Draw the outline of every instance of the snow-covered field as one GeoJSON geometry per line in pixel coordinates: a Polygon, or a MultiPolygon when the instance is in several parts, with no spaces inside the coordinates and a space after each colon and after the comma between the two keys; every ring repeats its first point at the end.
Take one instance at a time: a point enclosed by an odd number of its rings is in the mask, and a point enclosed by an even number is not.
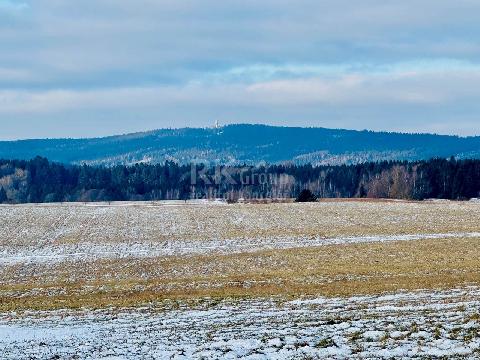
{"type": "Polygon", "coordinates": [[[278,237],[274,237],[247,239],[209,240],[183,241],[179,240],[171,241],[148,242],[112,243],[101,243],[81,242],[73,244],[46,244],[40,247],[30,246],[19,249],[7,248],[0,252],[0,265],[35,264],[51,264],[65,262],[80,262],[107,259],[150,258],[174,256],[249,253],[253,253],[264,250],[286,249],[360,243],[377,242],[410,241],[429,239],[480,238],[480,232],[454,232],[452,233],[425,234],[385,235],[357,236],[333,238],[278,237]]]}
{"type": "Polygon", "coordinates": [[[151,308],[70,312],[64,311],[25,314],[19,317],[4,313],[0,319],[0,356],[4,359],[30,358],[35,359],[101,358],[158,359],[168,358],[187,359],[300,359],[399,358],[480,357],[480,288],[472,287],[447,291],[399,293],[395,295],[369,296],[345,298],[314,298],[282,302],[276,299],[213,303],[206,301],[193,309],[157,309],[151,308]]]}
{"type": "Polygon", "coordinates": [[[198,201],[189,203],[174,202],[97,204],[0,205],[0,359],[127,358],[240,358],[261,359],[463,357],[480,358],[480,246],[480,206],[479,202],[327,201],[311,204],[234,204],[198,201]]]}
{"type": "Polygon", "coordinates": [[[313,204],[279,204],[257,205],[248,204],[229,206],[220,202],[191,202],[187,204],[174,202],[95,204],[55,204],[0,206],[0,264],[9,265],[26,262],[82,261],[89,259],[135,257],[180,256],[193,254],[253,252],[268,249],[278,249],[364,242],[410,240],[456,237],[478,237],[480,233],[478,222],[480,215],[480,206],[475,203],[442,202],[438,203],[384,202],[325,202],[313,204]]]}

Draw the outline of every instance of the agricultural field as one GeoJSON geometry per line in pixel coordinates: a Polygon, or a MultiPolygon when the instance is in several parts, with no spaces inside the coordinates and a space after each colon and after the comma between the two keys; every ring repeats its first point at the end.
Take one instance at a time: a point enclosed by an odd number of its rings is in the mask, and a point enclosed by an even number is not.
{"type": "Polygon", "coordinates": [[[480,203],[441,201],[329,200],[315,203],[228,204],[220,202],[169,202],[16,205],[0,205],[0,358],[12,359],[22,357],[48,359],[55,358],[249,358],[254,359],[323,358],[480,357],[480,203]]]}

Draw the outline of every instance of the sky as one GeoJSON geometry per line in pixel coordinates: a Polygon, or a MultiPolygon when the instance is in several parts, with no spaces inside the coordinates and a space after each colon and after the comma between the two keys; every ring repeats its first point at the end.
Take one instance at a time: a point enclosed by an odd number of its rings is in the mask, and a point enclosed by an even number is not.
{"type": "Polygon", "coordinates": [[[81,0],[0,0],[0,139],[102,136],[169,127],[198,127],[234,123],[261,123],[289,126],[308,126],[467,135],[480,135],[480,0],[337,0],[331,1],[317,0],[81,0]]]}

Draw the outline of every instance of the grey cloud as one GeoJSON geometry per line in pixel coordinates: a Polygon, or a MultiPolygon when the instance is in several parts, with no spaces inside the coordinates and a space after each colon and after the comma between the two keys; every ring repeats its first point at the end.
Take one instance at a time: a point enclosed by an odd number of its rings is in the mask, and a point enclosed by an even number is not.
{"type": "Polygon", "coordinates": [[[479,126],[474,117],[480,93],[477,88],[479,77],[476,69],[480,63],[479,24],[480,2],[471,0],[378,0],[350,1],[304,0],[300,1],[272,0],[257,1],[249,0],[217,1],[211,0],[100,0],[66,1],[58,0],[26,1],[0,1],[0,110],[0,123],[5,126],[1,137],[27,137],[50,131],[56,134],[78,135],[138,130],[175,124],[195,126],[210,124],[214,118],[234,122],[238,121],[404,130],[422,129],[442,132],[479,133],[479,126]],[[413,69],[415,74],[400,76],[394,66],[420,60],[428,62],[425,68],[413,69]],[[428,69],[443,59],[453,59],[451,67],[428,69]],[[96,121],[87,119],[97,119],[98,129],[88,129],[96,121]],[[18,123],[25,124],[25,129],[18,129],[18,123]]]}
{"type": "Polygon", "coordinates": [[[435,56],[448,57],[464,57],[475,60],[480,53],[476,45],[480,29],[476,15],[480,10],[480,3],[469,1],[372,1],[307,1],[293,2],[268,0],[260,2],[246,1],[112,1],[104,0],[73,2],[46,0],[41,2],[30,2],[32,17],[8,37],[17,44],[8,55],[2,53],[7,59],[24,61],[29,54],[30,65],[52,72],[51,77],[63,78],[79,73],[85,76],[114,69],[127,71],[139,67],[146,67],[145,78],[153,66],[164,68],[164,72],[178,71],[180,82],[186,68],[192,71],[200,71],[205,67],[225,66],[230,67],[253,63],[374,61],[378,62],[435,56]]]}

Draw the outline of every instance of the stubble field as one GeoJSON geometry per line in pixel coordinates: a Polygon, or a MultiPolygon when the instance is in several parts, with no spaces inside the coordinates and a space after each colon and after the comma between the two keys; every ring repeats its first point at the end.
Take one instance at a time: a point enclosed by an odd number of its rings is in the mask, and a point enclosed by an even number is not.
{"type": "Polygon", "coordinates": [[[57,354],[63,357],[87,357],[128,356],[129,352],[141,356],[285,358],[348,357],[388,357],[396,351],[398,356],[479,356],[480,338],[478,331],[478,286],[480,282],[480,203],[471,202],[324,201],[310,204],[227,204],[215,202],[167,203],[78,204],[0,206],[0,353],[12,358],[20,353],[38,354],[38,358],[49,358],[57,354]],[[71,346],[61,345],[64,334],[70,335],[71,346]],[[48,328],[59,332],[41,331],[48,328]]]}

